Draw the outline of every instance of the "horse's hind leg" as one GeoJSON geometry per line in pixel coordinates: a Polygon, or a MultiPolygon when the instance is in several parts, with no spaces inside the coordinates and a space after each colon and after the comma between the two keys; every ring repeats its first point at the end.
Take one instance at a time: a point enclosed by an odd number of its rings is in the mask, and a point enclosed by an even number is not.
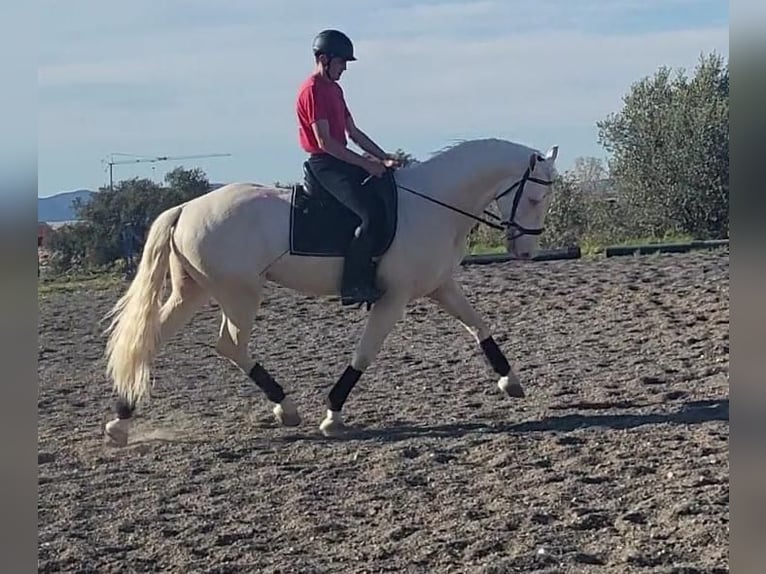
{"type": "MultiPolygon", "coordinates": [[[[282,387],[262,365],[251,357],[248,351],[248,344],[255,317],[261,302],[262,296],[259,289],[256,293],[248,290],[234,300],[222,301],[218,299],[223,311],[223,315],[216,350],[240,369],[263,391],[268,400],[274,403],[273,413],[279,422],[286,426],[298,426],[301,421],[296,405],[285,393],[282,387]]],[[[227,299],[235,299],[229,296],[227,299]]]]}
{"type": "Polygon", "coordinates": [[[192,318],[209,296],[206,290],[185,271],[180,260],[174,256],[170,257],[171,292],[168,298],[160,310],[161,332],[162,341],[168,341],[192,318]]]}
{"type": "Polygon", "coordinates": [[[472,306],[458,285],[452,280],[429,295],[442,309],[455,318],[472,334],[479,345],[486,359],[496,374],[500,376],[497,386],[511,398],[523,398],[525,394],[522,385],[511,368],[506,358],[496,343],[488,326],[484,320],[472,306]]]}
{"type": "MultiPolygon", "coordinates": [[[[204,288],[192,279],[183,268],[181,262],[172,254],[169,261],[171,281],[171,293],[160,309],[160,340],[158,346],[168,342],[193,316],[200,308],[205,301],[207,293],[204,288]]],[[[127,444],[130,421],[135,407],[121,399],[117,399],[115,406],[116,418],[108,423],[105,430],[110,442],[117,445],[123,446],[127,444]]]]}

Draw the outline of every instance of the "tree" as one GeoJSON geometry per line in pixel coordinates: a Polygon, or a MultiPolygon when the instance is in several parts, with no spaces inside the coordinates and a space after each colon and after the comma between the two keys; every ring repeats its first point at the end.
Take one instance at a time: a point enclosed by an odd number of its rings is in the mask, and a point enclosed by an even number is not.
{"type": "Polygon", "coordinates": [[[597,193],[601,192],[608,177],[608,171],[602,159],[588,156],[574,158],[574,164],[569,173],[574,183],[585,193],[597,193]]]}
{"type": "Polygon", "coordinates": [[[210,183],[203,170],[199,168],[195,168],[187,170],[180,166],[167,173],[164,179],[167,186],[177,191],[182,201],[184,202],[207,193],[210,189],[210,183]]]}
{"type": "Polygon", "coordinates": [[[630,205],[637,227],[645,234],[685,233],[698,237],[724,237],[728,235],[729,147],[729,66],[719,56],[712,54],[701,58],[691,80],[682,69],[673,77],[668,67],[663,67],[652,77],[645,78],[633,84],[629,93],[625,96],[623,110],[597,123],[600,143],[612,154],[610,169],[624,201],[630,205]]]}
{"type": "Polygon", "coordinates": [[[578,245],[587,231],[588,217],[587,195],[572,172],[568,172],[560,176],[554,183],[552,199],[545,223],[546,231],[541,237],[541,245],[545,247],[560,247],[578,245]]]}
{"type": "Polygon", "coordinates": [[[203,171],[199,169],[188,170],[178,167],[166,174],[164,180],[167,185],[161,186],[148,179],[135,178],[118,182],[113,190],[107,187],[92,195],[87,203],[78,202],[73,206],[81,223],[55,231],[47,245],[53,253],[53,260],[58,271],[77,265],[84,267],[104,267],[115,263],[125,256],[127,242],[131,243],[131,249],[141,249],[147,232],[151,224],[161,212],[209,191],[210,185],[203,171]],[[138,245],[133,245],[134,238],[138,245]]]}

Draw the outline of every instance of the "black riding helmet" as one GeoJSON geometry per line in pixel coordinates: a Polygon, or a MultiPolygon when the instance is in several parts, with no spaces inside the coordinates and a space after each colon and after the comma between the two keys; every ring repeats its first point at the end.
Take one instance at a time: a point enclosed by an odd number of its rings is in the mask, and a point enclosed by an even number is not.
{"type": "Polygon", "coordinates": [[[355,61],[353,44],[350,39],[344,33],[337,30],[323,30],[314,38],[313,47],[313,51],[315,55],[324,54],[329,58],[336,57],[342,58],[348,61],[355,61]]]}

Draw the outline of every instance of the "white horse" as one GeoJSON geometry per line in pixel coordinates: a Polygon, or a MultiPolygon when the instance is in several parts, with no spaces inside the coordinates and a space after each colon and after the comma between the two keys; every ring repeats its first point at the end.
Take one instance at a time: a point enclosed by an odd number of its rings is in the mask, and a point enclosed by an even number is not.
{"type": "MultiPolygon", "coordinates": [[[[108,314],[107,372],[117,393],[116,418],[105,425],[106,439],[117,445],[127,445],[131,415],[142,397],[150,390],[150,367],[162,344],[183,327],[209,298],[216,299],[222,311],[222,322],[215,350],[250,377],[273,405],[273,413],[281,424],[294,427],[302,422],[295,404],[259,361],[248,354],[248,344],[266,280],[314,296],[339,296],[343,258],[295,254],[291,248],[292,203],[288,192],[256,184],[232,183],[161,213],[150,227],[137,273],[127,291],[108,314]],[[163,288],[169,271],[171,291],[166,301],[162,301],[163,288]]],[[[383,246],[377,267],[377,283],[386,292],[370,309],[364,332],[348,365],[328,394],[328,410],[319,428],[325,436],[343,435],[342,407],[354,385],[376,357],[390,331],[403,316],[409,301],[429,296],[472,334],[499,379],[498,385],[509,397],[524,397],[522,386],[494,339],[488,325],[469,303],[453,276],[464,256],[469,232],[494,200],[500,212],[508,253],[521,260],[536,256],[539,236],[550,201],[549,187],[556,175],[557,145],[544,154],[534,148],[494,138],[461,142],[424,161],[388,173],[397,194],[395,235],[383,246]]]]}

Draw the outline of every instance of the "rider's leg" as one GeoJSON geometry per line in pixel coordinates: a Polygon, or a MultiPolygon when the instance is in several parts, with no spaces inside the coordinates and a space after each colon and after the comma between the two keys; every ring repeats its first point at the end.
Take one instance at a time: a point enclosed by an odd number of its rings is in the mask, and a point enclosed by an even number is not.
{"type": "Polygon", "coordinates": [[[319,181],[332,195],[356,214],[360,221],[356,236],[352,240],[344,261],[341,292],[344,305],[362,302],[376,302],[383,293],[375,286],[372,259],[373,244],[372,223],[367,206],[360,196],[360,183],[368,175],[365,170],[332,157],[314,156],[309,161],[314,175],[319,181]]]}

